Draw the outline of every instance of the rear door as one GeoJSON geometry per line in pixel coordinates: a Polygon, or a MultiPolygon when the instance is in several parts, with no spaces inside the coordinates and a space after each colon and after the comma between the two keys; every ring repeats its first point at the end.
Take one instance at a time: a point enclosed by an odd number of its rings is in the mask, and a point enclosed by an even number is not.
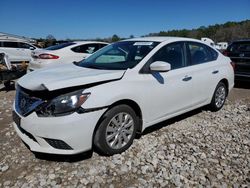
{"type": "Polygon", "coordinates": [[[189,68],[189,72],[191,76],[192,74],[193,86],[193,100],[193,104],[196,105],[200,105],[206,103],[209,98],[210,100],[211,94],[212,93],[213,93],[215,88],[218,83],[220,76],[221,68],[218,62],[216,61],[218,57],[218,52],[204,44],[196,42],[186,42],[186,46],[188,57],[187,65],[189,68]]]}

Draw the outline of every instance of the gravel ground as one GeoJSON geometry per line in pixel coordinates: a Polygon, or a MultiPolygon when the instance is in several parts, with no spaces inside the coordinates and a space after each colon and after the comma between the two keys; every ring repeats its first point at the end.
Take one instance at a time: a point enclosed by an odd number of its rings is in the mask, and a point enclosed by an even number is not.
{"type": "Polygon", "coordinates": [[[0,143],[1,147],[0,154],[0,187],[88,187],[96,188],[101,187],[211,187],[250,187],[250,89],[234,89],[222,110],[215,113],[201,109],[189,113],[159,124],[147,130],[140,138],[135,140],[131,148],[121,154],[110,157],[101,156],[95,153],[91,157],[90,155],[74,157],[42,156],[37,157],[26,148],[14,131],[12,126],[11,113],[11,107],[14,95],[14,91],[5,92],[2,88],[0,91],[0,143]]]}

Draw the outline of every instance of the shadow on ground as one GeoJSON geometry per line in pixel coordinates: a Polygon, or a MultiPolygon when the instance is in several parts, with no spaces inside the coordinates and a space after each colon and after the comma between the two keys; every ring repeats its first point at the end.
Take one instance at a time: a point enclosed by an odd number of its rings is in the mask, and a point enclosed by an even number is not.
{"type": "Polygon", "coordinates": [[[170,125],[183,120],[190,117],[200,113],[203,111],[201,110],[209,110],[205,107],[201,107],[203,108],[196,109],[192,111],[186,113],[175,117],[162,122],[156,124],[145,129],[143,133],[141,134],[144,135],[149,134],[155,131],[159,130],[164,127],[166,127],[170,125]]]}
{"type": "Polygon", "coordinates": [[[33,154],[34,154],[36,158],[43,160],[58,162],[71,162],[69,163],[77,162],[89,159],[92,157],[93,153],[93,151],[89,151],[87,152],[86,152],[74,155],[59,155],[51,154],[37,153],[33,152],[33,154]]]}

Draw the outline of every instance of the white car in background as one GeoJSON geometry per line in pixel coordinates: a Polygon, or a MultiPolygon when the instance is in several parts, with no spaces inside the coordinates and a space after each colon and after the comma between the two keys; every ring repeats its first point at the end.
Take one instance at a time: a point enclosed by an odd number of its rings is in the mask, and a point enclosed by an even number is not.
{"type": "Polygon", "coordinates": [[[45,153],[62,154],[75,154],[90,150],[94,147],[98,151],[106,155],[111,155],[125,151],[132,143],[136,133],[141,133],[148,127],[165,120],[203,106],[208,105],[212,111],[220,110],[223,106],[229,91],[234,87],[234,72],[230,58],[223,55],[217,50],[198,40],[185,38],[171,37],[148,37],[146,38],[136,38],[122,41],[111,44],[98,51],[86,59],[79,63],[38,70],[30,73],[18,80],[13,115],[15,130],[32,151],[45,153]]]}
{"type": "Polygon", "coordinates": [[[6,54],[7,54],[10,62],[20,62],[25,61],[30,62],[31,60],[31,52],[36,49],[37,49],[37,47],[31,44],[24,42],[16,41],[0,40],[0,50],[6,54]]]}
{"type": "Polygon", "coordinates": [[[38,69],[51,66],[67,63],[77,62],[82,60],[84,59],[93,53],[105,46],[109,44],[104,42],[90,41],[76,41],[74,42],[69,42],[56,45],[43,49],[36,50],[32,52],[32,60],[29,65],[28,70],[29,72],[38,69]]]}

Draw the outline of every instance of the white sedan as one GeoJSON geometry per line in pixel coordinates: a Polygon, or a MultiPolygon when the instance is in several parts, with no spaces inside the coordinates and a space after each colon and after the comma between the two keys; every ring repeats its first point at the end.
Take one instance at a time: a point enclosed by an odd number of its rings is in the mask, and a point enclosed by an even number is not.
{"type": "Polygon", "coordinates": [[[132,143],[136,133],[141,133],[148,127],[165,120],[203,106],[208,105],[213,112],[222,108],[228,94],[234,85],[234,71],[229,58],[199,40],[185,38],[163,37],[142,38],[131,39],[114,43],[105,47],[78,64],[69,64],[48,69],[44,69],[32,72],[18,80],[13,116],[15,129],[17,133],[32,151],[57,154],[75,154],[90,150],[94,147],[100,154],[111,155],[125,151],[132,143]]]}
{"type": "Polygon", "coordinates": [[[60,44],[43,49],[34,50],[31,55],[32,55],[32,60],[29,65],[28,69],[28,73],[34,70],[42,68],[56,65],[64,63],[69,63],[81,61],[90,55],[108,44],[108,43],[93,41],[77,41],[73,42],[69,42],[60,44]]]}
{"type": "Polygon", "coordinates": [[[40,49],[33,45],[25,42],[20,41],[16,41],[4,40],[5,41],[0,41],[0,50],[6,54],[7,54],[10,62],[20,62],[25,61],[30,62],[31,60],[31,53],[36,49],[40,49]]]}

